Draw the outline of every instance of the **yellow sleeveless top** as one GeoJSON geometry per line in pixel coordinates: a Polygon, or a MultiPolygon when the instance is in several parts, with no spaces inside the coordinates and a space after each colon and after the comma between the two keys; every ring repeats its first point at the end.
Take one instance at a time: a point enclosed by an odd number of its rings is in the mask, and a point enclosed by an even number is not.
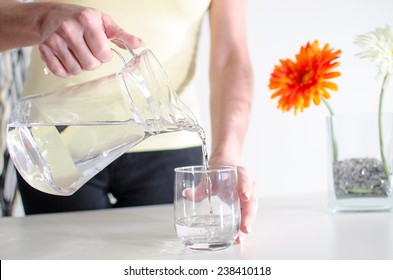
{"type": "MultiPolygon", "coordinates": [[[[131,34],[136,35],[144,41],[145,47],[151,49],[162,65],[177,92],[179,97],[199,119],[199,112],[197,101],[195,80],[196,76],[196,60],[199,34],[202,21],[210,5],[210,0],[199,0],[195,1],[185,0],[113,0],[109,1],[93,0],[52,0],[52,2],[63,2],[95,8],[111,16],[121,27],[131,34]]],[[[82,83],[117,72],[121,67],[121,61],[114,55],[112,60],[94,71],[87,71],[79,75],[64,79],[51,75],[44,75],[43,70],[45,66],[35,46],[32,51],[31,63],[27,76],[22,96],[44,93],[63,88],[70,85],[82,83]]],[[[185,131],[168,133],[148,138],[133,148],[132,151],[151,151],[184,148],[201,145],[201,141],[197,134],[185,131]]]]}

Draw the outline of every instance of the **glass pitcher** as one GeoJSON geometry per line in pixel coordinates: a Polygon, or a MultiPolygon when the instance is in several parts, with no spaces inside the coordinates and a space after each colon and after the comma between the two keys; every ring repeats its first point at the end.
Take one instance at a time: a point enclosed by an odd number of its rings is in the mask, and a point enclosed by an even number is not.
{"type": "Polygon", "coordinates": [[[158,61],[150,50],[146,49],[137,55],[123,42],[116,39],[117,42],[123,43],[132,56],[131,60],[126,62],[121,54],[113,49],[125,63],[124,67],[117,73],[84,83],[72,86],[53,92],[21,98],[11,114],[7,128],[7,144],[11,158],[22,177],[33,187],[44,192],[57,195],[71,195],[90,179],[118,157],[148,137],[158,134],[182,130],[199,131],[200,128],[193,113],[179,100],[166,74],[158,61]]]}

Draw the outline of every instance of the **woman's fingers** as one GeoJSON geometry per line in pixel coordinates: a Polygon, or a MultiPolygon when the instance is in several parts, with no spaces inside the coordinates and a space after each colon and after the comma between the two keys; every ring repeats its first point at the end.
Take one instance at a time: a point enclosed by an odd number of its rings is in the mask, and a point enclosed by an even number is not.
{"type": "MultiPolygon", "coordinates": [[[[110,40],[116,38],[122,39],[132,48],[137,48],[141,46],[142,42],[139,38],[127,33],[122,29],[108,16],[94,9],[79,7],[74,5],[64,7],[70,7],[69,11],[64,10],[57,18],[53,18],[49,20],[50,22],[42,32],[44,36],[43,40],[39,46],[40,53],[42,58],[51,72],[56,75],[62,77],[67,77],[71,75],[77,75],[86,70],[95,70],[103,63],[108,62],[113,57],[113,52],[111,51],[110,40]]],[[[124,49],[124,45],[118,45],[124,49]]]]}
{"type": "Polygon", "coordinates": [[[251,179],[248,173],[244,167],[238,166],[238,190],[240,199],[241,211],[241,217],[240,232],[236,242],[243,242],[248,234],[250,233],[254,224],[259,206],[258,201],[255,190],[256,186],[255,181],[251,179]]]}

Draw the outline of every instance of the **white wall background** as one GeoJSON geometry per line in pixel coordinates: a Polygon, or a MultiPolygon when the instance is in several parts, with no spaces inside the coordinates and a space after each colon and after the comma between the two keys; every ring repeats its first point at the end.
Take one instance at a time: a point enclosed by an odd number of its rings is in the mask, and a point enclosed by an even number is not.
{"type": "MultiPolygon", "coordinates": [[[[277,100],[271,100],[268,85],[270,74],[279,59],[289,58],[294,59],[295,55],[306,42],[318,39],[321,46],[328,42],[333,49],[341,49],[343,53],[339,59],[341,63],[339,70],[343,75],[335,80],[339,87],[339,92],[333,92],[330,102],[336,113],[359,112],[377,112],[378,93],[381,80],[376,77],[376,68],[370,61],[354,56],[361,50],[352,43],[356,36],[389,24],[393,29],[393,0],[248,0],[248,26],[249,48],[254,69],[255,93],[252,117],[242,159],[242,165],[246,166],[251,174],[257,182],[259,196],[312,192],[327,190],[327,150],[325,120],[327,112],[324,106],[312,106],[296,116],[292,112],[284,113],[276,108],[277,100]]],[[[208,57],[209,35],[206,21],[202,34],[200,61],[200,95],[202,107],[202,124],[210,139],[209,109],[207,105],[209,96],[207,67],[208,57]]],[[[393,108],[393,99],[387,101],[389,107],[393,108]]]]}

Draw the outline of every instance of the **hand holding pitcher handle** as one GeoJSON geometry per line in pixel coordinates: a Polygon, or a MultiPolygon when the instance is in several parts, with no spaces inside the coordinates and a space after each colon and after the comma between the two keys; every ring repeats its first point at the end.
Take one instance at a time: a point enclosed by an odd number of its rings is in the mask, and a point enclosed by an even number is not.
{"type": "MultiPolygon", "coordinates": [[[[112,39],[111,42],[127,50],[131,56],[131,58],[135,57],[136,55],[135,53],[129,45],[124,41],[120,39],[116,38],[114,39],[112,39]]],[[[111,48],[112,51],[117,54],[119,58],[120,58],[124,65],[126,65],[128,61],[121,53],[114,48],[111,48]]],[[[47,66],[43,69],[45,75],[49,75],[51,72],[47,66]]]]}
{"type": "MultiPolygon", "coordinates": [[[[113,53],[109,44],[109,40],[116,38],[126,43],[132,49],[139,48],[142,44],[142,40],[126,32],[114,22],[112,18],[105,14],[95,9],[82,7],[77,5],[64,5],[64,9],[61,9],[57,6],[50,10],[40,26],[40,31],[42,39],[39,45],[39,50],[42,58],[50,72],[59,77],[67,77],[73,75],[77,75],[86,70],[96,70],[101,64],[111,60],[113,53]]],[[[114,42],[120,47],[124,48],[124,44],[114,42]]]]}

